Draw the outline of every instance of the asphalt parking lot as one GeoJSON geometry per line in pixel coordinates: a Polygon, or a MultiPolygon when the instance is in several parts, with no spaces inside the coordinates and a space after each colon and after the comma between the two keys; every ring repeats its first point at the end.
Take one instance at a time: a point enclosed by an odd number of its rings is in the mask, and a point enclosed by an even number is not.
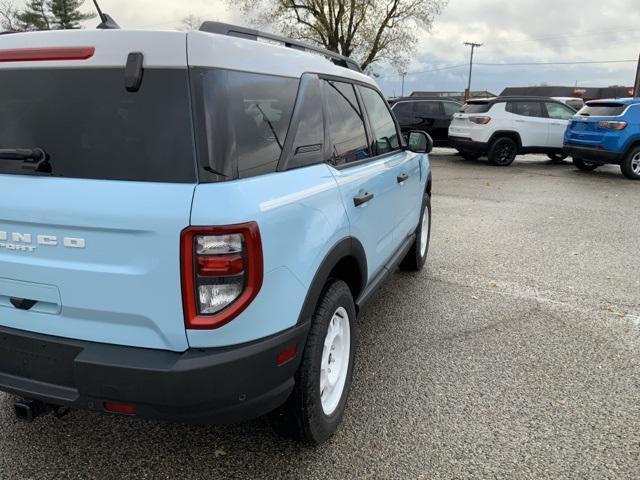
{"type": "Polygon", "coordinates": [[[607,166],[592,173],[577,172],[569,163],[554,166],[543,156],[519,157],[511,168],[499,168],[460,159],[451,151],[438,149],[432,156],[434,181],[432,242],[427,268],[419,274],[396,273],[365,310],[359,322],[360,339],[354,385],[343,427],[328,444],[314,450],[278,437],[265,419],[232,426],[185,426],[75,412],[60,421],[48,416],[28,426],[13,419],[11,398],[0,393],[0,479],[125,478],[226,478],[331,479],[359,478],[460,479],[467,478],[640,479],[640,183],[624,179],[617,167],[607,166]]]}

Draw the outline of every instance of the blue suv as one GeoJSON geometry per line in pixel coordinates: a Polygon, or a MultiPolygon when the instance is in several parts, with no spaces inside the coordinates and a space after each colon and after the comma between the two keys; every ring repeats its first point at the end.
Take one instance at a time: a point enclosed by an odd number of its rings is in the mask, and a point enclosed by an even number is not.
{"type": "Polygon", "coordinates": [[[564,152],[573,157],[573,161],[577,168],[587,171],[591,171],[604,164],[618,164],[625,177],[636,180],[640,178],[640,98],[626,98],[628,99],[602,100],[588,102],[574,117],[566,130],[564,138],[564,152]]]}
{"type": "Polygon", "coordinates": [[[234,26],[207,22],[196,32],[68,31],[0,35],[0,188],[4,194],[0,210],[0,390],[16,395],[15,414],[24,421],[67,408],[188,422],[233,422],[280,409],[277,419],[305,442],[322,443],[336,430],[345,409],[353,368],[357,313],[396,266],[415,271],[422,269],[428,252],[431,221],[430,137],[422,132],[410,132],[406,140],[376,84],[349,59],[292,40],[234,26]]]}

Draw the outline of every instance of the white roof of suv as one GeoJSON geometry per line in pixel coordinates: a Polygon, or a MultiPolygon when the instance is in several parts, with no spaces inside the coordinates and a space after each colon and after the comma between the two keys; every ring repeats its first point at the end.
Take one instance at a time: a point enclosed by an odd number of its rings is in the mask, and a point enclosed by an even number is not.
{"type": "MultiPolygon", "coordinates": [[[[304,72],[310,72],[343,77],[375,85],[371,78],[357,71],[334,64],[322,55],[294,48],[227,35],[197,31],[187,32],[114,30],[68,30],[62,31],[31,32],[0,35],[0,50],[27,49],[49,49],[59,47],[95,47],[94,55],[85,60],[50,60],[46,62],[48,68],[81,67],[123,67],[130,52],[141,52],[144,56],[144,68],[182,68],[190,66],[228,69],[300,78],[304,72]]],[[[13,61],[0,63],[1,68],[35,68],[43,66],[41,61],[13,61]]]]}

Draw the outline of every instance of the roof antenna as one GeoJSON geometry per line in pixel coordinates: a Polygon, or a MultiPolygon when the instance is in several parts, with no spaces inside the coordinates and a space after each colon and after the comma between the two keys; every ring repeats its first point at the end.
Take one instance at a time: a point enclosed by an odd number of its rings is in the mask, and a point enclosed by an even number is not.
{"type": "Polygon", "coordinates": [[[98,12],[101,22],[97,27],[97,29],[120,29],[120,27],[114,19],[110,15],[103,13],[97,1],[98,0],[92,0],[98,12]]]}

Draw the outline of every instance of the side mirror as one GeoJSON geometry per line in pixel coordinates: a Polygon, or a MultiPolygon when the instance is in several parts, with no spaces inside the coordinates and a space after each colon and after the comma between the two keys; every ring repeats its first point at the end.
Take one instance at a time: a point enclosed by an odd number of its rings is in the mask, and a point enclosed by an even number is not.
{"type": "Polygon", "coordinates": [[[413,152],[418,153],[430,153],[433,148],[433,141],[431,137],[426,133],[422,131],[410,131],[408,137],[408,149],[413,152]]]}

